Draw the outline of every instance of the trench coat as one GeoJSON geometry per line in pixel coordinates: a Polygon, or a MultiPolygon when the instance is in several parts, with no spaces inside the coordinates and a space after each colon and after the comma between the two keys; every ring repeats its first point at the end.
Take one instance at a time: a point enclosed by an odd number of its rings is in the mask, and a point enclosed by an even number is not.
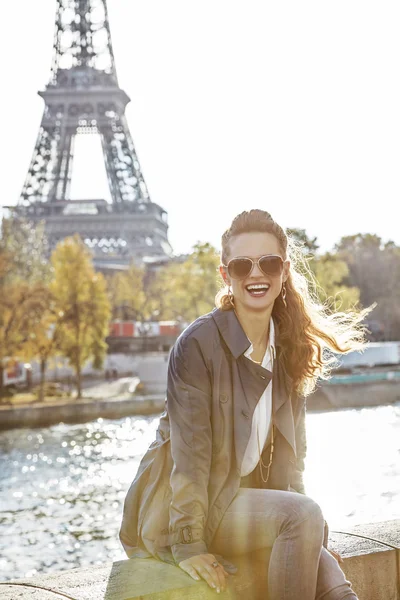
{"type": "MultiPolygon", "coordinates": [[[[291,380],[285,370],[279,336],[279,328],[275,322],[275,343],[276,355],[272,373],[243,355],[251,345],[234,311],[215,309],[191,324],[177,339],[169,357],[166,408],[161,417],[156,437],[143,458],[125,500],[120,539],[129,558],[152,556],[173,564],[195,555],[207,552],[226,510],[243,483],[240,469],[251,431],[253,412],[262,394],[272,379],[272,412],[275,429],[275,444],[272,464],[267,485],[261,480],[258,467],[244,479],[246,487],[269,488],[304,493],[303,474],[306,451],[305,416],[306,405],[305,398],[293,392],[291,380]]],[[[268,463],[270,450],[269,444],[263,450],[262,456],[264,463],[268,463]]],[[[324,546],[327,537],[326,527],[324,546]]]]}

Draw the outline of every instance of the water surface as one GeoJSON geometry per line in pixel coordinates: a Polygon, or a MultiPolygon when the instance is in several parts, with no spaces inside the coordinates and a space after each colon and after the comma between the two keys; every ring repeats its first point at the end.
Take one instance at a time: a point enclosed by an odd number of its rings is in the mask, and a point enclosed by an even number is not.
{"type": "MultiPolygon", "coordinates": [[[[153,439],[159,420],[154,417],[131,417],[113,421],[100,419],[90,423],[69,425],[62,424],[42,429],[21,429],[0,433],[0,581],[28,575],[125,559],[118,537],[124,497],[144,452],[153,439]]],[[[307,416],[308,452],[305,480],[308,494],[319,502],[332,529],[342,529],[357,523],[400,518],[400,404],[393,406],[322,413],[311,413],[307,416]]]]}

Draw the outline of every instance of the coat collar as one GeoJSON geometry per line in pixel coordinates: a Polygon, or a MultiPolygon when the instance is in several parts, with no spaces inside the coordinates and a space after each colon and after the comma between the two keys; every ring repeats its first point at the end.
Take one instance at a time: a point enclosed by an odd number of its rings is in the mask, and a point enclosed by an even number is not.
{"type": "Polygon", "coordinates": [[[220,333],[232,355],[238,362],[239,371],[246,383],[243,389],[249,405],[253,410],[270,379],[272,375],[273,381],[272,393],[273,397],[273,410],[275,424],[287,440],[296,455],[296,449],[293,420],[292,403],[292,379],[287,373],[281,355],[282,346],[279,337],[279,329],[275,319],[275,345],[277,349],[277,360],[274,360],[273,375],[263,367],[249,361],[238,361],[239,357],[244,354],[251,344],[244,331],[238,319],[234,310],[224,311],[220,309],[213,309],[212,315],[220,333]],[[246,379],[245,372],[250,372],[256,375],[264,374],[262,386],[258,377],[246,379]]]}
{"type": "MultiPolygon", "coordinates": [[[[234,358],[237,359],[249,348],[251,344],[242,327],[234,310],[222,310],[217,308],[212,311],[212,315],[220,333],[234,358]]],[[[277,324],[274,320],[275,332],[275,345],[276,347],[280,346],[279,337],[279,329],[277,324]]]]}
{"type": "Polygon", "coordinates": [[[238,319],[234,310],[229,310],[225,311],[217,308],[212,311],[212,315],[220,333],[234,358],[237,359],[250,347],[250,342],[245,333],[238,319]]]}

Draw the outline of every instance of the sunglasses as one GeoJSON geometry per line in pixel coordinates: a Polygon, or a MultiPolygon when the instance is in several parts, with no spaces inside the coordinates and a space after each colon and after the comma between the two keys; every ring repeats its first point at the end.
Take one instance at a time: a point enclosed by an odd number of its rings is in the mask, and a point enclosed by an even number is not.
{"type": "Polygon", "coordinates": [[[257,264],[260,270],[267,276],[278,276],[282,274],[284,262],[282,258],[278,255],[265,255],[255,260],[248,257],[237,257],[230,260],[227,265],[221,265],[227,269],[228,273],[232,279],[242,280],[251,274],[255,264],[257,264]]]}

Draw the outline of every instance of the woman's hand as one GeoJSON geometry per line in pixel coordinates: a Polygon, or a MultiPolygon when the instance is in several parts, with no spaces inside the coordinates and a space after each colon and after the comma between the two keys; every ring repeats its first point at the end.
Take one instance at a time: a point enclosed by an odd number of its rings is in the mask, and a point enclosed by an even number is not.
{"type": "Polygon", "coordinates": [[[225,571],[224,567],[220,564],[212,554],[201,554],[189,558],[180,562],[178,566],[194,579],[199,582],[200,578],[205,580],[211,588],[216,589],[217,593],[219,593],[226,590],[226,578],[229,574],[225,571]],[[212,566],[214,563],[218,563],[218,566],[212,566]]]}
{"type": "Polygon", "coordinates": [[[336,559],[338,563],[342,563],[344,562],[342,558],[339,553],[336,552],[332,550],[328,549],[328,552],[336,559]]]}

